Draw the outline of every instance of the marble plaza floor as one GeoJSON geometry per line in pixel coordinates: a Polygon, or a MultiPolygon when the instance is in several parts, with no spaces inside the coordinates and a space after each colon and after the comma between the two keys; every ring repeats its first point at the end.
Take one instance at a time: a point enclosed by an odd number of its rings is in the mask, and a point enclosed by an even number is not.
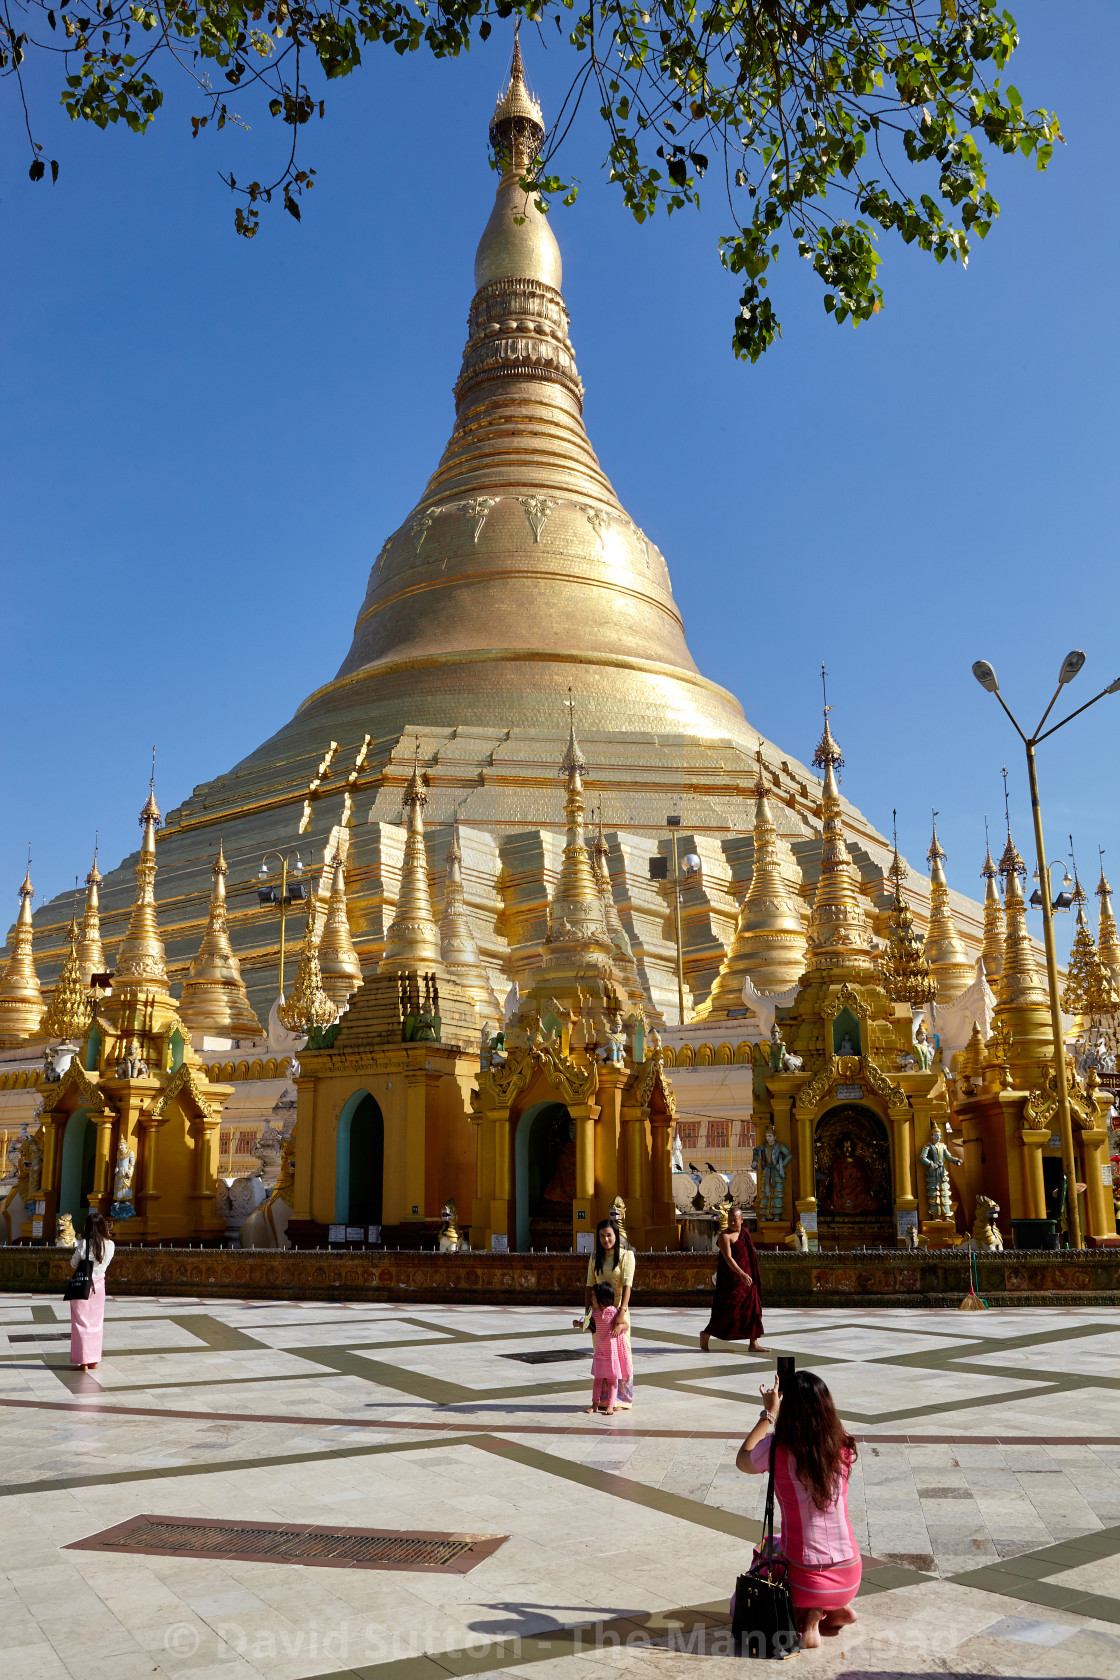
{"type": "MultiPolygon", "coordinates": [[[[33,1295],[0,1295],[0,1672],[6,1680],[312,1680],[443,1680],[446,1675],[520,1674],[538,1680],[727,1677],[726,1600],[758,1532],[763,1482],[734,1471],[735,1450],[757,1414],[759,1384],[774,1362],[717,1343],[705,1358],[695,1341],[706,1314],[692,1308],[635,1314],[636,1407],[611,1419],[585,1417],[589,1362],[526,1364],[523,1354],[587,1347],[565,1314],[549,1309],[110,1299],[103,1363],[89,1376],[70,1371],[65,1304],[33,1295]],[[481,1533],[509,1538],[467,1574],[430,1574],[65,1549],[142,1513],[239,1521],[481,1533]]],[[[861,1446],[849,1503],[866,1566],[857,1627],[792,1661],[794,1672],[821,1677],[960,1675],[1120,1677],[1120,1312],[1058,1308],[989,1311],[784,1311],[767,1315],[767,1343],[825,1376],[861,1446]]]]}

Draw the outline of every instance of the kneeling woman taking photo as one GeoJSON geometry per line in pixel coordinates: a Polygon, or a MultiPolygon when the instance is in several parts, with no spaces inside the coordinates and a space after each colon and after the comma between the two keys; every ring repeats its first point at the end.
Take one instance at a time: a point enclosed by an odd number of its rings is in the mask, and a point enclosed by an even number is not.
{"type": "Polygon", "coordinates": [[[858,1452],[853,1437],[845,1431],[826,1383],[810,1371],[797,1371],[789,1377],[783,1392],[762,1388],[764,1411],[737,1454],[736,1467],[744,1473],[767,1475],[774,1454],[775,1492],[782,1516],[778,1551],[788,1564],[788,1577],[803,1647],[819,1647],[821,1635],[835,1635],[858,1618],[851,1606],[860,1586],[862,1566],[847,1509],[847,1484],[858,1452]]]}

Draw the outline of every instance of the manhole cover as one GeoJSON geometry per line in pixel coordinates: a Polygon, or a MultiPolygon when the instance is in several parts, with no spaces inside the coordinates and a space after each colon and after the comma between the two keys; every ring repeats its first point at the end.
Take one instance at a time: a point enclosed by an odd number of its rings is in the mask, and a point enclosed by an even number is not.
{"type": "Polygon", "coordinates": [[[449,1573],[467,1573],[504,1543],[506,1536],[430,1531],[405,1532],[266,1523],[239,1523],[145,1514],[73,1544],[66,1548],[204,1558],[222,1561],[262,1561],[343,1568],[347,1567],[449,1573]]]}
{"type": "Polygon", "coordinates": [[[501,1357],[533,1365],[576,1360],[587,1361],[591,1356],[591,1347],[581,1349],[543,1350],[500,1354],[501,1357]]]}
{"type": "Polygon", "coordinates": [[[51,1340],[70,1340],[70,1330],[63,1330],[54,1332],[22,1333],[14,1334],[8,1333],[8,1342],[27,1342],[51,1340]]]}

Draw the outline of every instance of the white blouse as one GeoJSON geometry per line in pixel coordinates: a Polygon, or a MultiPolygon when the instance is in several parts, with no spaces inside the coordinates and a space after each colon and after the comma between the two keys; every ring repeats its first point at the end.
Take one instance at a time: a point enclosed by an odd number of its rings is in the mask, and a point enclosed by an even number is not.
{"type": "MultiPolygon", "coordinates": [[[[110,1239],[105,1239],[103,1254],[101,1261],[94,1261],[92,1275],[94,1280],[103,1279],[115,1253],[115,1243],[110,1239]]],[[[85,1257],[87,1252],[86,1239],[81,1237],[72,1252],[70,1262],[72,1270],[76,1268],[80,1259],[85,1257]]]]}

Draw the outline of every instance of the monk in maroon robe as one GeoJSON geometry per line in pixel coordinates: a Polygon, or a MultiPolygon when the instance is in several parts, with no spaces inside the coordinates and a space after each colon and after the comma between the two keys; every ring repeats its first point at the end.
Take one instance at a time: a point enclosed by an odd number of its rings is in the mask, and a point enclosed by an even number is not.
{"type": "Polygon", "coordinates": [[[769,1352],[759,1341],[764,1332],[756,1251],[740,1210],[732,1208],[728,1220],[728,1229],[718,1238],[718,1258],[715,1288],[709,1322],[700,1335],[700,1348],[707,1353],[710,1336],[725,1341],[748,1339],[750,1352],[769,1352]]]}

